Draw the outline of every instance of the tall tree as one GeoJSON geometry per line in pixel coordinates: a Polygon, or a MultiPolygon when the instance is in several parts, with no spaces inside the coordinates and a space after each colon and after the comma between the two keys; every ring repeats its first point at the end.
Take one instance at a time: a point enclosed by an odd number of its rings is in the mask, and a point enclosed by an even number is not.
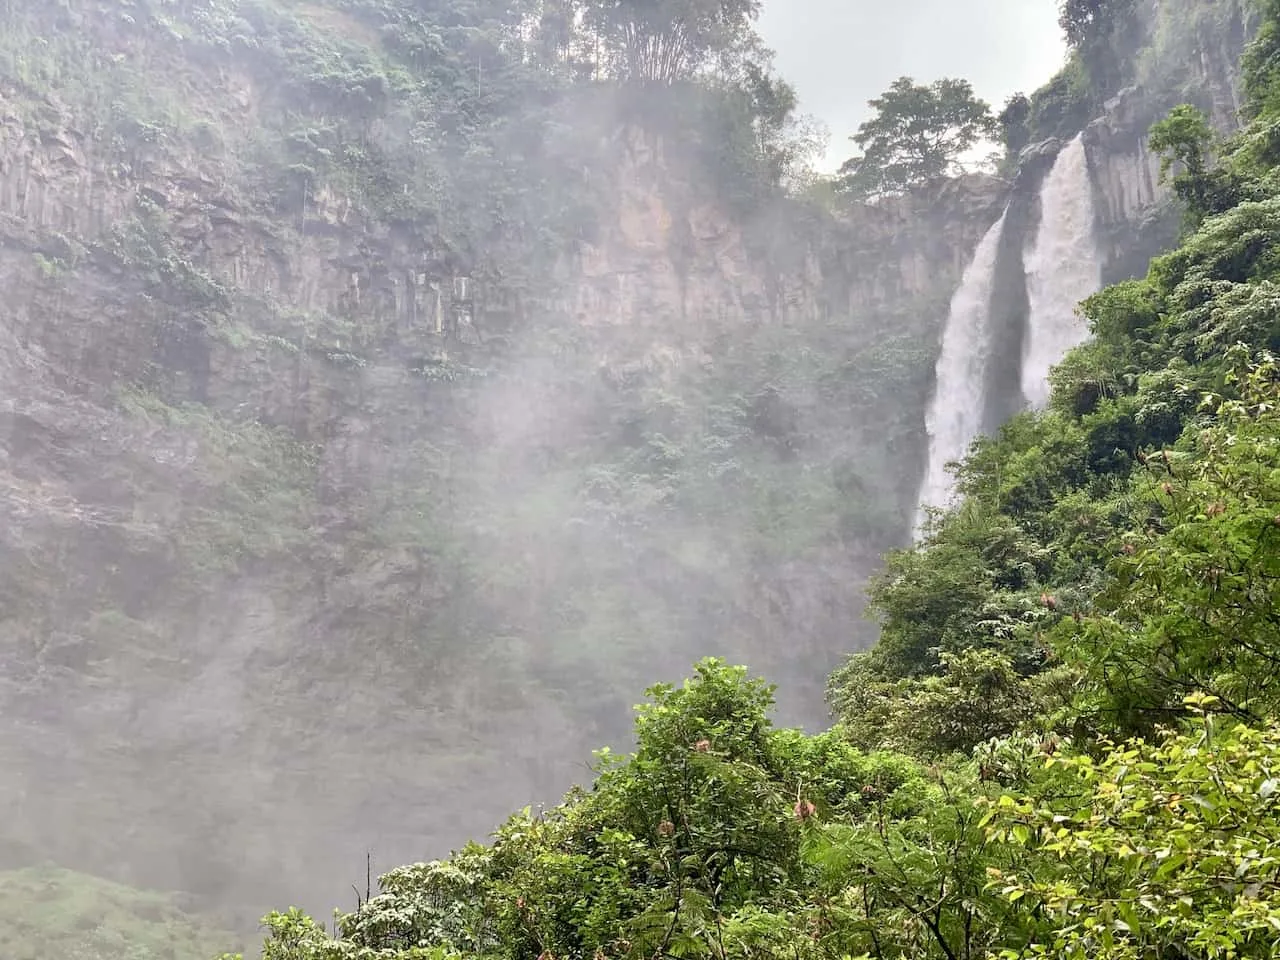
{"type": "Polygon", "coordinates": [[[1022,93],[1016,93],[1007,100],[1003,109],[997,118],[1000,130],[1000,136],[1008,152],[1016,154],[1029,144],[1031,136],[1030,125],[1032,106],[1030,99],[1022,93]]]}
{"type": "Polygon", "coordinates": [[[639,82],[670,83],[693,76],[711,61],[753,42],[755,38],[753,24],[760,12],[760,0],[588,0],[586,21],[600,36],[609,58],[612,72],[622,79],[639,82]]]}
{"type": "Polygon", "coordinates": [[[1136,46],[1139,34],[1138,0],[1060,0],[1059,23],[1071,48],[1079,53],[1096,95],[1110,95],[1123,79],[1132,51],[1136,46]]]}
{"type": "Polygon", "coordinates": [[[841,169],[843,188],[857,196],[875,196],[904,191],[963,170],[963,156],[975,146],[997,135],[997,123],[988,104],[976,97],[968,80],[942,79],[928,85],[918,85],[909,77],[901,77],[880,97],[868,102],[877,115],[862,124],[852,139],[864,150],[861,156],[847,160],[841,169]]]}

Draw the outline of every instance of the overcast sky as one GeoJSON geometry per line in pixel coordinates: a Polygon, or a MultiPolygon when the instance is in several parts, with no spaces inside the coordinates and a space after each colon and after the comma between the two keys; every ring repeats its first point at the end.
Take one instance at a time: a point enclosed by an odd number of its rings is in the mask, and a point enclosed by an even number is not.
{"type": "Polygon", "coordinates": [[[949,76],[970,79],[978,95],[997,107],[1014,91],[1030,92],[1050,78],[1062,63],[1064,51],[1057,22],[1057,0],[764,0],[760,29],[767,43],[777,51],[776,70],[798,88],[802,112],[817,116],[829,129],[830,141],[826,166],[833,168],[857,150],[848,139],[867,115],[866,101],[884,91],[898,76],[907,75],[922,83],[949,76]]]}

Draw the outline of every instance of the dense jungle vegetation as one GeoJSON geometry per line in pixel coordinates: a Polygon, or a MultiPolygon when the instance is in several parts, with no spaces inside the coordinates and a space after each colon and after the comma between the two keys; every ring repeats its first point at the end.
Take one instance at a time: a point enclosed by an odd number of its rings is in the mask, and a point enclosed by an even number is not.
{"type": "Polygon", "coordinates": [[[1181,107],[1152,131],[1188,217],[1181,246],[1152,262],[1148,276],[1108,288],[1083,304],[1095,337],[1059,365],[1048,410],[1023,414],[974,447],[958,471],[962,503],[934,516],[920,545],[892,554],[872,596],[884,632],[877,648],[852,658],[830,680],[838,725],[816,737],[770,726],[771,688],[742,669],[708,659],[683,686],[657,685],[637,712],[635,753],[597,755],[596,780],[553,809],[513,815],[486,846],[470,845],[447,860],[396,869],[332,931],[295,911],[268,916],[267,960],[441,960],[445,958],[698,957],[722,958],[975,957],[1125,960],[1280,958],[1280,330],[1280,1],[1264,0],[1262,28],[1244,60],[1247,127],[1224,142],[1214,142],[1201,114],[1181,107]]]}

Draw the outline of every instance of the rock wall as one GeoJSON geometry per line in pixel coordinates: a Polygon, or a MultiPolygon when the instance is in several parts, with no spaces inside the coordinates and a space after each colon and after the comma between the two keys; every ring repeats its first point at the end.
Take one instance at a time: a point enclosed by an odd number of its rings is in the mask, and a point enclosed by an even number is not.
{"type": "MultiPolygon", "coordinates": [[[[0,89],[0,709],[0,863],[53,859],[145,885],[183,888],[252,922],[265,905],[299,902],[323,916],[364,868],[441,854],[528,801],[557,797],[593,746],[626,742],[629,706],[645,682],[682,676],[696,655],[723,653],[779,680],[782,719],[822,722],[822,681],[838,657],[867,642],[860,587],[884,548],[904,539],[924,456],[923,415],[946,304],[976,245],[1011,197],[1008,183],[969,176],[907,199],[841,209],[776,196],[736,205],[678,128],[624,122],[608,94],[594,91],[551,112],[542,139],[513,137],[492,181],[448,180],[473,192],[444,212],[463,217],[503,206],[503,182],[542,184],[552,201],[574,198],[588,215],[573,234],[562,220],[497,215],[479,250],[446,241],[446,224],[395,212],[400,182],[380,183],[380,214],[346,176],[299,172],[280,142],[313,136],[334,108],[263,67],[261,45],[201,44],[167,20],[201,3],[170,4],[148,21],[139,5],[75,2],[6,7],[7,36],[80,43],[90,84],[69,59],[42,73],[9,57],[0,89]],[[130,106],[109,71],[122,62],[185,101],[166,125],[141,114],[111,128],[88,106],[100,88],[130,106]]],[[[1156,251],[1164,201],[1143,143],[1150,101],[1126,92],[1087,133],[1115,275],[1156,251]]],[[[405,137],[397,104],[346,130],[364,148],[405,137]]],[[[322,29],[363,41],[368,30],[345,13],[323,10],[322,29]]],[[[1020,220],[1030,230],[1035,176],[1022,175],[1020,220]]],[[[1221,51],[1205,53],[1202,74],[1221,86],[1221,51]]],[[[445,153],[451,175],[483,160],[445,153]]]]}
{"type": "MultiPolygon", "coordinates": [[[[143,885],[187,890],[251,925],[265,905],[299,902],[324,916],[373,851],[375,867],[443,853],[528,801],[557,797],[593,746],[625,742],[629,707],[645,682],[683,675],[694,656],[723,652],[783,681],[784,720],[821,721],[821,683],[834,660],[871,635],[849,636],[862,610],[857,585],[903,528],[918,468],[931,347],[952,286],[1004,199],[1000,182],[970,177],[923,197],[835,214],[784,199],[745,213],[725,205],[663,135],[601,122],[577,133],[600,148],[582,189],[597,200],[595,229],[519,284],[449,248],[430,223],[369,216],[338,181],[286,196],[196,127],[111,141],[78,118],[73,90],[8,84],[0,92],[0,644],[0,861],[55,860],[143,885]],[[706,506],[672,507],[665,447],[681,423],[713,419],[730,403],[754,433],[708,467],[744,476],[706,506]],[[739,519],[804,513],[812,500],[851,526],[827,531],[793,518],[745,535],[739,519]],[[875,350],[899,339],[908,346],[886,359],[875,350]]],[[[284,107],[256,73],[230,55],[198,59],[146,35],[101,26],[90,4],[79,29],[101,55],[149,64],[156,78],[226,113],[228,131],[284,107]]],[[[536,176],[536,159],[516,162],[512,176],[536,176]]]]}
{"type": "Polygon", "coordinates": [[[1101,232],[1109,263],[1105,276],[1108,282],[1143,274],[1151,257],[1171,247],[1177,237],[1181,216],[1172,206],[1169,185],[1160,183],[1160,160],[1148,147],[1148,129],[1176,105],[1189,102],[1204,110],[1219,133],[1227,135],[1240,127],[1241,91],[1240,58],[1256,26],[1254,13],[1236,0],[1212,0],[1198,5],[1179,0],[1155,0],[1144,13],[1149,35],[1147,46],[1132,56],[1139,63],[1140,83],[1120,91],[1106,103],[1104,112],[1085,129],[1085,139],[1096,188],[1101,232]]]}

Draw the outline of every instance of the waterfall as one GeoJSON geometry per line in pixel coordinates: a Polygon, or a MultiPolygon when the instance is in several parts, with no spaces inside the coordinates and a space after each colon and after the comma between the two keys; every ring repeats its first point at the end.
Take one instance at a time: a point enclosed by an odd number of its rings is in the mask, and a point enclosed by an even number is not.
{"type": "Polygon", "coordinates": [[[916,530],[921,528],[927,506],[947,506],[951,483],[945,464],[962,458],[981,430],[984,412],[987,358],[991,348],[989,324],[998,256],[1007,215],[1007,209],[982,240],[953,297],[944,331],[941,353],[936,366],[936,388],[926,419],[929,441],[928,469],[918,499],[916,530]]]}
{"type": "MultiPolygon", "coordinates": [[[[1023,399],[1034,408],[1042,408],[1049,398],[1049,370],[1089,336],[1087,323],[1075,312],[1078,303],[1101,288],[1102,255],[1095,237],[1093,190],[1082,136],[1078,136],[1060,151],[1040,190],[1040,222],[1034,238],[1022,251],[1028,308],[1019,379],[1023,399]]],[[[936,370],[936,388],[927,417],[929,452],[927,472],[919,494],[916,521],[917,533],[923,525],[926,506],[948,506],[952,483],[945,464],[962,459],[983,428],[990,404],[988,376],[992,355],[1000,352],[992,329],[993,297],[1002,238],[1010,212],[1009,208],[983,238],[952,300],[936,370]]]]}
{"type": "Polygon", "coordinates": [[[1087,323],[1076,314],[1076,304],[1101,288],[1101,254],[1095,239],[1093,193],[1082,135],[1077,137],[1060,152],[1041,189],[1041,222],[1034,240],[1023,253],[1030,309],[1021,372],[1022,393],[1032,407],[1043,408],[1049,397],[1048,373],[1066,353],[1089,337],[1087,323]]]}

